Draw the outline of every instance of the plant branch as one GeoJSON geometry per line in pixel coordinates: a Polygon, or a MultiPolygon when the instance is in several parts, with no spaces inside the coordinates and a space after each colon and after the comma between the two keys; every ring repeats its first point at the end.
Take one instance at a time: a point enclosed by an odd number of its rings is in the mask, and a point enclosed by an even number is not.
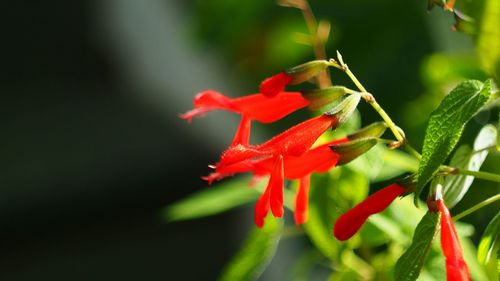
{"type": "MultiPolygon", "coordinates": [[[[312,44],[316,59],[320,60],[324,60],[327,58],[324,43],[328,36],[328,32],[326,32],[325,38],[320,38],[319,33],[319,26],[315,16],[307,0],[298,0],[294,1],[284,1],[301,10],[303,16],[311,37],[311,44],[312,44]]],[[[318,82],[320,88],[324,88],[328,87],[332,85],[328,69],[321,72],[318,76],[318,82]]]]}
{"type": "Polygon", "coordinates": [[[496,182],[500,182],[500,175],[487,172],[477,171],[473,171],[464,169],[454,168],[452,172],[449,174],[474,176],[474,177],[482,179],[496,182]]]}
{"type": "Polygon", "coordinates": [[[373,95],[369,93],[366,89],[359,81],[346,64],[345,64],[341,55],[339,52],[337,52],[338,62],[333,59],[330,59],[330,66],[337,68],[341,70],[346,73],[359,90],[363,93],[362,98],[367,102],[373,107],[382,118],[385,122],[396,138],[400,145],[404,144],[405,140],[404,134],[401,133],[401,129],[395,125],[395,124],[389,116],[382,107],[378,104],[373,95]]]}
{"type": "Polygon", "coordinates": [[[453,219],[456,221],[476,211],[481,208],[494,202],[500,199],[500,194],[498,194],[485,200],[462,212],[454,216],[453,219]]]}

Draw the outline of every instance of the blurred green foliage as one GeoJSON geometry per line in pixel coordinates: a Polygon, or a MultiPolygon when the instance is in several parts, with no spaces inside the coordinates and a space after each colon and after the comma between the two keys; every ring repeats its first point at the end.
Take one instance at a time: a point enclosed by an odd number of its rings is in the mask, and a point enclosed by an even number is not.
{"type": "MultiPolygon", "coordinates": [[[[310,1],[311,6],[318,19],[331,21],[332,29],[330,39],[326,45],[327,52],[331,57],[336,49],[341,50],[346,63],[392,117],[405,131],[410,142],[421,148],[430,114],[444,99],[456,105],[451,111],[450,125],[439,129],[444,137],[453,137],[451,143],[445,149],[433,140],[434,146],[424,160],[441,149],[442,155],[426,176],[425,183],[442,163],[447,163],[448,156],[458,142],[470,143],[482,128],[489,123],[498,123],[498,109],[493,105],[474,118],[464,130],[463,126],[487,100],[477,104],[462,121],[463,108],[470,100],[456,104],[447,94],[461,82],[472,79],[485,80],[490,77],[497,79],[500,62],[500,27],[499,0],[459,1],[456,7],[473,19],[474,34],[454,33],[451,29],[454,22],[453,14],[439,9],[427,13],[425,1],[355,1],[310,1]],[[460,131],[452,136],[448,134],[454,130],[460,131]]],[[[335,218],[377,189],[405,173],[416,172],[418,164],[416,160],[404,153],[379,146],[347,166],[334,169],[327,173],[313,176],[310,197],[309,221],[296,231],[311,244],[297,258],[290,275],[290,280],[307,280],[318,266],[328,270],[331,280],[394,280],[394,274],[404,280],[415,280],[420,272],[420,280],[441,280],[445,278],[444,263],[437,239],[433,239],[438,221],[436,216],[414,206],[410,197],[395,201],[385,212],[371,217],[359,233],[345,243],[337,242],[331,234],[335,218]],[[402,255],[398,269],[394,265],[402,255]]],[[[314,59],[312,47],[303,43],[307,29],[299,10],[280,7],[271,1],[198,0],[195,5],[193,33],[203,48],[211,49],[222,55],[228,70],[238,73],[245,92],[255,93],[260,80],[280,70],[314,59]]],[[[457,225],[473,280],[488,280],[486,270],[475,258],[477,239],[492,217],[491,210],[498,210],[498,204],[484,208],[457,225]]],[[[470,186],[473,191],[452,210],[453,214],[498,191],[498,184],[477,181],[456,183],[464,194],[470,186]]],[[[362,105],[349,123],[323,138],[329,139],[344,135],[367,123],[380,120],[370,108],[362,105]]],[[[494,173],[500,173],[500,159],[497,153],[490,153],[483,168],[494,173]]],[[[332,79],[335,84],[352,86],[342,73],[332,70],[332,79]]],[[[292,199],[295,186],[291,184],[287,191],[287,208],[293,205],[292,199]]],[[[262,250],[247,251],[247,259],[267,260],[255,253],[262,250]]],[[[235,258],[240,261],[246,253],[244,248],[235,258]]],[[[238,201],[239,204],[248,203],[247,199],[238,201]]],[[[228,187],[221,192],[232,193],[228,187]]]]}

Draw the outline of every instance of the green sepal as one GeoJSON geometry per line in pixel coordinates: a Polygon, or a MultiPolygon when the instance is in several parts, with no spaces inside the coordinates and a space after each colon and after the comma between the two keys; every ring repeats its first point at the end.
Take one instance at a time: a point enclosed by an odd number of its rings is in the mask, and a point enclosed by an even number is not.
{"type": "Polygon", "coordinates": [[[310,101],[308,108],[310,110],[317,110],[323,107],[332,103],[347,93],[347,88],[343,86],[333,86],[328,88],[309,90],[301,92],[305,98],[310,101]]]}
{"type": "Polygon", "coordinates": [[[327,68],[329,64],[327,60],[314,60],[288,69],[284,71],[287,76],[293,77],[289,85],[295,85],[300,84],[307,81],[316,76],[321,72],[327,68]]]}
{"type": "Polygon", "coordinates": [[[324,113],[325,115],[334,116],[337,120],[337,124],[336,122],[335,128],[343,124],[350,116],[354,111],[359,103],[361,97],[361,93],[357,93],[350,95],[343,100],[336,106],[332,109],[324,113]]]}
{"type": "Polygon", "coordinates": [[[363,138],[339,144],[331,145],[330,148],[336,153],[341,155],[340,159],[336,165],[342,165],[346,164],[355,159],[369,150],[378,143],[378,139],[373,137],[363,138]]]}
{"type": "Polygon", "coordinates": [[[386,130],[388,127],[385,122],[376,122],[364,127],[353,133],[348,135],[347,137],[349,140],[353,140],[362,138],[373,137],[377,138],[383,135],[386,130]]]}

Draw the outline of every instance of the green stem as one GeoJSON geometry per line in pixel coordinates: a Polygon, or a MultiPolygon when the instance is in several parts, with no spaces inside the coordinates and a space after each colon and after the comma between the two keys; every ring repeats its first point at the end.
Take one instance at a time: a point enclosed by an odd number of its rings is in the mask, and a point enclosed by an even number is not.
{"type": "Polygon", "coordinates": [[[500,199],[500,194],[498,194],[485,200],[466,210],[454,216],[453,219],[456,221],[474,212],[483,207],[496,201],[500,199]]]}
{"type": "Polygon", "coordinates": [[[352,81],[356,86],[363,94],[362,96],[364,100],[368,102],[377,112],[382,118],[385,122],[396,138],[399,143],[404,144],[405,138],[401,133],[398,128],[383,108],[379,105],[375,99],[366,89],[352,72],[349,68],[347,64],[345,64],[340,53],[337,51],[338,62],[332,59],[329,61],[331,66],[339,69],[345,72],[352,81]]]}
{"type": "Polygon", "coordinates": [[[467,175],[482,179],[496,182],[500,182],[500,175],[487,172],[476,171],[472,171],[463,169],[458,169],[458,168],[452,173],[454,174],[467,175]]]}
{"type": "MultiPolygon", "coordinates": [[[[303,16],[311,36],[313,48],[315,55],[316,59],[321,60],[326,59],[326,52],[325,47],[322,41],[318,36],[318,23],[310,6],[307,0],[304,0],[298,8],[302,11],[303,16]]],[[[318,77],[318,81],[320,88],[325,88],[332,85],[328,69],[320,73],[318,77]]]]}
{"type": "Polygon", "coordinates": [[[376,101],[372,95],[370,95],[371,97],[367,99],[366,97],[365,99],[379,114],[386,123],[389,128],[392,132],[398,141],[403,143],[404,142],[404,138],[398,130],[396,125],[385,111],[376,101]]]}
{"type": "Polygon", "coordinates": [[[419,160],[421,160],[422,157],[421,154],[408,143],[405,143],[403,147],[405,150],[419,160]]]}

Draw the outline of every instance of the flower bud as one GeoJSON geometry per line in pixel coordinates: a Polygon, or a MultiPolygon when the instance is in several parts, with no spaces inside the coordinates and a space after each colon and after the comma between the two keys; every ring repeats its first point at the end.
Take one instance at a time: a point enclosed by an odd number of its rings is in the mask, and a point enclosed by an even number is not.
{"type": "Polygon", "coordinates": [[[357,131],[347,136],[348,139],[351,140],[369,137],[373,137],[377,138],[381,136],[385,131],[388,127],[385,122],[376,122],[364,127],[357,131]]]}
{"type": "Polygon", "coordinates": [[[384,211],[395,199],[406,191],[405,187],[398,184],[394,183],[376,192],[354,207],[339,217],[335,223],[333,231],[334,236],[340,241],[344,241],[350,238],[359,231],[359,230],[371,215],[384,211]]]}
{"type": "Polygon", "coordinates": [[[327,112],[323,113],[326,115],[335,117],[337,121],[335,128],[339,126],[345,122],[356,108],[359,102],[361,97],[361,93],[355,93],[347,97],[332,109],[327,112]]]}
{"type": "Polygon", "coordinates": [[[285,70],[285,74],[293,78],[292,79],[289,85],[296,85],[305,82],[318,75],[319,73],[327,68],[329,64],[327,60],[314,60],[316,61],[311,61],[285,70]]]}
{"type": "Polygon", "coordinates": [[[346,87],[340,86],[333,86],[328,88],[303,91],[303,97],[310,101],[308,108],[311,110],[315,110],[319,109],[324,106],[328,105],[332,103],[347,93],[346,87]]]}
{"type": "Polygon", "coordinates": [[[340,158],[336,165],[341,165],[346,164],[355,159],[369,150],[378,142],[377,138],[372,137],[368,138],[355,139],[355,140],[343,143],[332,145],[330,147],[331,150],[340,155],[340,158]]]}

